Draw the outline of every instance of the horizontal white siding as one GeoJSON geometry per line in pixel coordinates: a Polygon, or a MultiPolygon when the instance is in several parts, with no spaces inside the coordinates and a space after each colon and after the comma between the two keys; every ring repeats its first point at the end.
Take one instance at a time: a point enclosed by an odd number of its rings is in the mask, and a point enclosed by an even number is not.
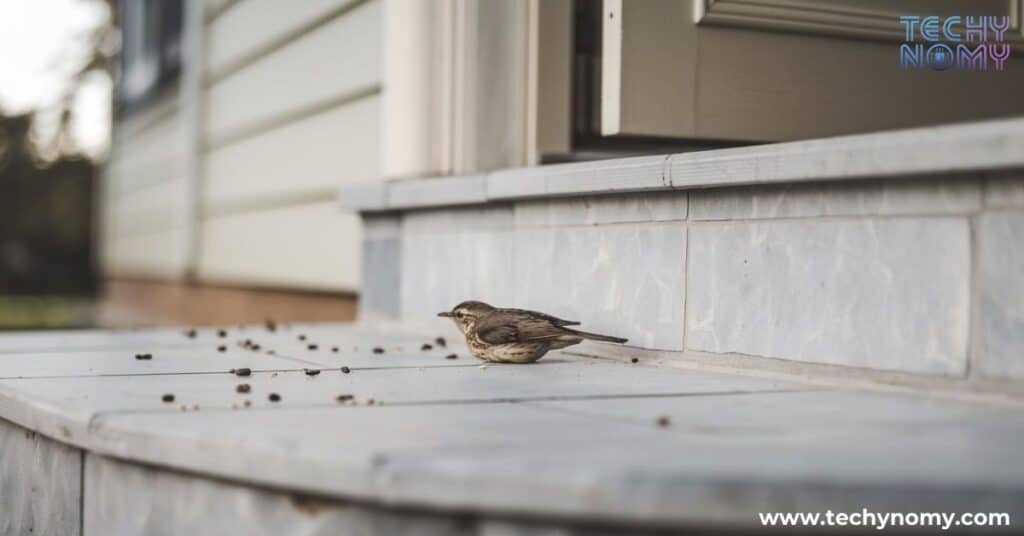
{"type": "Polygon", "coordinates": [[[379,86],[381,78],[380,64],[382,41],[380,3],[374,1],[359,6],[326,24],[265,56],[211,86],[207,92],[205,135],[208,144],[217,145],[229,139],[274,122],[358,92],[379,86]]]}
{"type": "Polygon", "coordinates": [[[103,212],[100,245],[102,267],[108,275],[130,277],[178,278],[186,274],[188,213],[188,139],[186,125],[178,108],[178,95],[171,93],[151,106],[117,122],[110,158],[105,169],[100,208],[103,212]]]}
{"type": "Polygon", "coordinates": [[[184,124],[179,114],[175,113],[131,136],[122,136],[116,139],[107,168],[111,183],[115,192],[127,192],[177,177],[186,174],[187,150],[184,124]]]}
{"type": "Polygon", "coordinates": [[[379,177],[379,159],[377,151],[379,144],[379,96],[371,96],[242,140],[207,153],[205,164],[205,204],[215,210],[242,202],[290,195],[296,192],[330,191],[341,183],[371,180],[379,177]]]}
{"type": "Polygon", "coordinates": [[[148,277],[173,279],[182,277],[187,270],[186,261],[187,237],[186,230],[181,227],[152,232],[123,236],[107,236],[107,240],[102,249],[104,270],[108,276],[135,277],[148,277]]]}
{"type": "Polygon", "coordinates": [[[331,201],[214,217],[204,221],[203,238],[199,264],[199,275],[206,282],[334,290],[352,290],[358,287],[360,276],[360,223],[357,215],[340,213],[335,201],[331,201]]]}
{"type": "Polygon", "coordinates": [[[187,177],[180,176],[125,193],[117,193],[108,198],[108,202],[115,215],[114,226],[110,235],[116,238],[186,226],[187,202],[187,177]]]}
{"type": "Polygon", "coordinates": [[[356,0],[308,0],[296,1],[266,0],[247,0],[223,13],[210,24],[207,34],[206,76],[216,76],[226,68],[236,66],[245,59],[283,39],[296,30],[310,24],[331,13],[352,4],[356,0]]]}

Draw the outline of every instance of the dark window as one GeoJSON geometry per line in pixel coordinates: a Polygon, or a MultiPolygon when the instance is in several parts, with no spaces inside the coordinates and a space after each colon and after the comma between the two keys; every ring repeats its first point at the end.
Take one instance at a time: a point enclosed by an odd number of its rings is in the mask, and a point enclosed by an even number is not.
{"type": "Polygon", "coordinates": [[[117,105],[119,113],[126,114],[143,107],[159,95],[176,85],[181,72],[184,0],[122,0],[117,8],[122,40],[117,87],[117,105]]]}

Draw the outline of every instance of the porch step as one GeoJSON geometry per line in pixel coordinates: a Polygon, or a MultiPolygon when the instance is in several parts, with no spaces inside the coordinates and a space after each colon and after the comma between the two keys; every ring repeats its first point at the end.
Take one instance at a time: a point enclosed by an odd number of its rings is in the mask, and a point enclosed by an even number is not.
{"type": "Polygon", "coordinates": [[[431,530],[455,534],[536,533],[554,529],[613,533],[710,526],[743,530],[760,525],[759,512],[1006,512],[1015,520],[1024,514],[1024,414],[1018,406],[974,403],[909,393],[880,392],[553,353],[534,365],[479,365],[458,341],[391,325],[325,325],[229,328],[222,338],[215,329],[112,332],[0,335],[0,470],[11,493],[1,507],[13,532],[78,534],[115,534],[153,530],[165,533],[216,533],[219,527],[242,527],[252,534],[359,529],[368,531],[431,530]]]}

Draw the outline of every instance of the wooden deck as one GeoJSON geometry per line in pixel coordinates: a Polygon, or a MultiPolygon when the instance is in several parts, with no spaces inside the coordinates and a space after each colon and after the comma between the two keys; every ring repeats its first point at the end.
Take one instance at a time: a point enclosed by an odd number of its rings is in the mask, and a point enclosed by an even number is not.
{"type": "Polygon", "coordinates": [[[493,533],[496,526],[532,534],[552,528],[614,532],[716,526],[739,528],[759,526],[758,512],[876,511],[1008,512],[1014,520],[1024,514],[1024,409],[889,392],[847,390],[806,383],[681,369],[650,362],[618,362],[562,353],[550,355],[536,365],[481,366],[452,338],[441,348],[434,336],[382,327],[324,324],[266,327],[202,328],[191,337],[181,329],[14,334],[0,335],[0,480],[7,495],[0,505],[0,534],[36,534],[209,533],[244,526],[249,534],[326,533],[346,526],[373,533],[392,533],[403,529],[465,534],[493,533]]]}

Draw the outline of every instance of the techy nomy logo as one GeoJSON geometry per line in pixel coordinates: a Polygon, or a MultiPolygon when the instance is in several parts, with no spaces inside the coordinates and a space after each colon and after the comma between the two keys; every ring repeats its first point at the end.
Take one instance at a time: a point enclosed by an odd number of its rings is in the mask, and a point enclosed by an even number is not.
{"type": "Polygon", "coordinates": [[[947,17],[904,15],[898,18],[904,30],[904,43],[900,44],[899,55],[900,66],[904,69],[927,69],[942,71],[954,68],[961,70],[984,71],[991,67],[998,71],[1003,71],[1006,59],[1010,56],[1011,46],[1003,40],[1012,20],[1009,16],[951,16],[947,17]]]}

